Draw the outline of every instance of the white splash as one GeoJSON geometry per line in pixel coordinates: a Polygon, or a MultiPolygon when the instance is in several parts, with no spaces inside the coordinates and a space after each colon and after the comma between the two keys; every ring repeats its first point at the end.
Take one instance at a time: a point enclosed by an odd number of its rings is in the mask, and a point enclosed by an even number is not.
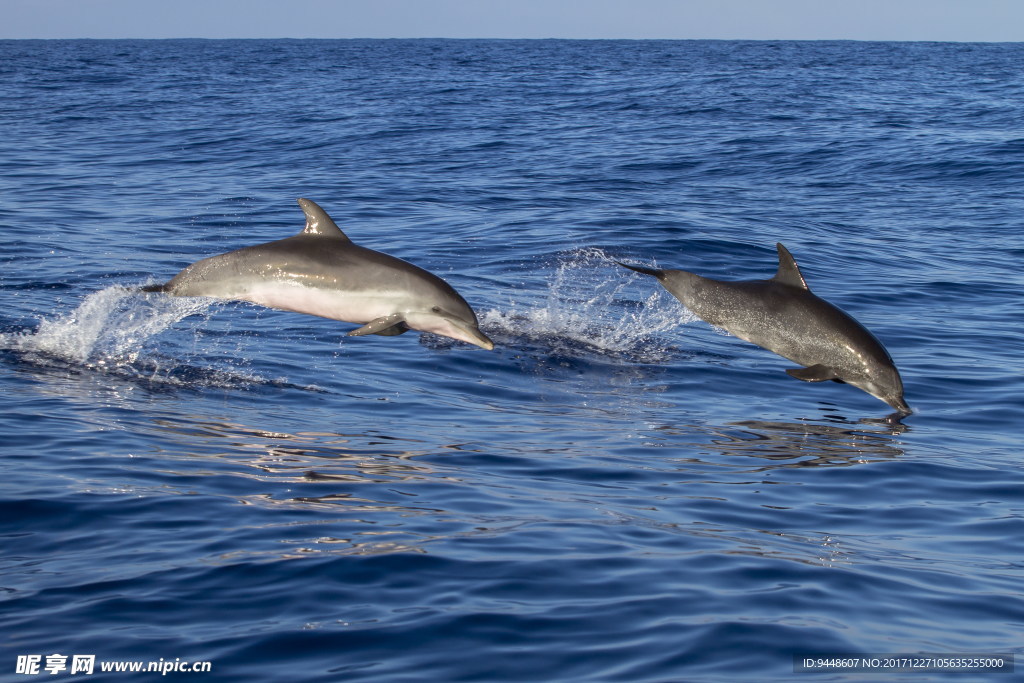
{"type": "Polygon", "coordinates": [[[48,356],[91,368],[117,367],[134,363],[142,352],[146,341],[186,317],[204,312],[211,305],[211,300],[202,298],[182,298],[163,296],[143,296],[136,290],[120,286],[113,286],[87,296],[74,311],[48,319],[42,319],[37,330],[0,335],[0,347],[26,353],[48,356]]]}
{"type": "Polygon", "coordinates": [[[17,352],[29,363],[40,367],[82,369],[134,382],[141,381],[149,386],[239,388],[270,386],[320,392],[326,391],[315,385],[295,385],[284,379],[267,379],[247,368],[248,360],[238,353],[240,346],[223,353],[222,335],[204,335],[212,322],[207,310],[222,301],[210,298],[142,294],[137,288],[113,286],[89,295],[73,311],[41,319],[38,328],[0,335],[0,350],[17,352]],[[202,315],[191,323],[183,333],[158,336],[187,317],[202,315]]]}
{"type": "Polygon", "coordinates": [[[543,344],[549,352],[565,356],[599,355],[645,362],[662,362],[670,358],[674,350],[665,339],[669,332],[696,318],[652,278],[644,278],[643,288],[637,288],[638,278],[616,264],[603,250],[592,248],[575,251],[562,261],[549,282],[547,296],[538,304],[513,302],[509,310],[487,310],[480,315],[482,327],[490,336],[505,337],[506,344],[518,337],[543,344]]]}

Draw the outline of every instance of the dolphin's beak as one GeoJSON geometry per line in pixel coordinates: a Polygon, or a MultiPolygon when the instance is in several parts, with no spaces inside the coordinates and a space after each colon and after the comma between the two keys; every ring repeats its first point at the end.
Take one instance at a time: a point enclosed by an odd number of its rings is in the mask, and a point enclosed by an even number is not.
{"type": "Polygon", "coordinates": [[[494,350],[494,342],[485,335],[478,329],[464,329],[466,336],[462,340],[488,350],[494,350]]]}
{"type": "Polygon", "coordinates": [[[493,350],[494,346],[494,342],[481,332],[476,324],[469,323],[458,319],[451,318],[447,318],[447,322],[451,325],[452,331],[457,333],[449,335],[452,337],[480,347],[489,350],[493,350]]]}
{"type": "Polygon", "coordinates": [[[900,397],[887,402],[889,405],[904,415],[904,416],[909,415],[913,412],[903,398],[900,397]]]}
{"type": "Polygon", "coordinates": [[[475,320],[468,320],[447,314],[428,313],[430,314],[407,314],[405,319],[411,328],[452,338],[490,350],[494,349],[494,342],[480,331],[475,320]]]}

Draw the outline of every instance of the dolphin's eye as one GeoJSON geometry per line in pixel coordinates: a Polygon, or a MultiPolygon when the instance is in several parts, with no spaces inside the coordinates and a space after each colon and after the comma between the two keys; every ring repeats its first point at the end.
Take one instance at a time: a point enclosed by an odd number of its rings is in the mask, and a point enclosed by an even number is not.
{"type": "Polygon", "coordinates": [[[433,306],[430,310],[434,313],[439,313],[441,312],[441,308],[438,306],[433,306]]]}

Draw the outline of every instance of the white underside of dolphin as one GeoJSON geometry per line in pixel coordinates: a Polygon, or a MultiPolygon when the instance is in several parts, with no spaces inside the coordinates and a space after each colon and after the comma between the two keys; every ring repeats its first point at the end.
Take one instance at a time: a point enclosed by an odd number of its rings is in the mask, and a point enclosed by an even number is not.
{"type": "Polygon", "coordinates": [[[199,296],[246,301],[272,308],[313,315],[362,325],[349,333],[350,337],[369,334],[394,335],[413,329],[453,338],[491,350],[495,344],[480,331],[475,313],[462,297],[442,279],[408,262],[355,244],[341,230],[323,209],[309,199],[298,199],[306,217],[306,226],[297,235],[277,241],[247,247],[201,260],[187,267],[166,284],[143,288],[147,291],[160,291],[177,296],[199,296]]]}

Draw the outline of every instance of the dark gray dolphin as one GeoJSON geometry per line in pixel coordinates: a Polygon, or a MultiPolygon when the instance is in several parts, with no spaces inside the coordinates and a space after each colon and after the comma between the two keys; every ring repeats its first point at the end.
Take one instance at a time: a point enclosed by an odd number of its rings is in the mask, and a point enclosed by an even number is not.
{"type": "Polygon", "coordinates": [[[437,276],[403,260],[354,244],[316,202],[299,198],[298,202],[306,216],[306,226],[299,234],[280,240],[247,247],[201,260],[185,268],[166,284],[145,287],[143,291],[160,291],[176,296],[200,296],[247,301],[268,307],[323,317],[363,325],[347,335],[398,335],[413,328],[467,342],[489,350],[495,346],[480,330],[474,311],[452,287],[437,276]]]}
{"type": "Polygon", "coordinates": [[[664,287],[700,318],[737,336],[795,362],[805,367],[785,370],[792,376],[810,383],[831,380],[851,384],[880,399],[904,415],[912,412],[903,398],[904,388],[898,371],[883,345],[863,326],[843,311],[813,294],[809,289],[792,255],[780,242],[777,246],[779,258],[778,270],[773,278],[766,280],[736,281],[716,281],[686,271],[653,269],[620,264],[629,269],[656,277],[664,287]]]}

